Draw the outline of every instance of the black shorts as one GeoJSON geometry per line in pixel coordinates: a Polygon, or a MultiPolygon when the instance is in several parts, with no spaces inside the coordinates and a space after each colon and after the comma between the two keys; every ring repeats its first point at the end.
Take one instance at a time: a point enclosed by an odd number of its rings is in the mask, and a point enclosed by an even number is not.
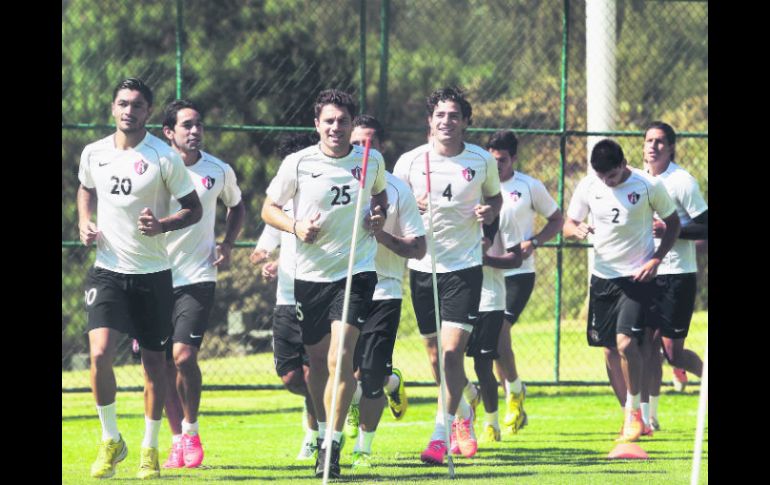
{"type": "MultiPolygon", "coordinates": [[[[441,322],[454,322],[464,324],[474,325],[478,320],[483,274],[481,265],[448,273],[437,273],[437,287],[441,322]]],[[[420,332],[423,336],[436,334],[432,279],[431,273],[425,273],[410,269],[410,286],[413,305],[420,332]]]]}
{"type": "MultiPolygon", "coordinates": [[[[182,343],[200,349],[214,303],[216,282],[202,282],[199,283],[181,286],[173,289],[174,301],[172,315],[173,334],[171,339],[173,343],[182,343]]],[[[170,345],[166,353],[169,358],[173,355],[173,349],[170,345]]]]}
{"type": "Polygon", "coordinates": [[[303,365],[308,365],[308,358],[302,340],[302,332],[297,317],[295,305],[279,305],[274,308],[272,330],[273,334],[272,341],[275,368],[279,378],[293,370],[302,369],[303,365]]]}
{"type": "Polygon", "coordinates": [[[466,356],[481,360],[489,360],[499,358],[498,347],[499,336],[503,321],[504,313],[501,309],[496,311],[482,312],[479,313],[479,319],[472,332],[466,350],[466,356]]]}
{"type": "Polygon", "coordinates": [[[505,318],[511,325],[515,324],[523,311],[530,298],[534,288],[535,278],[535,272],[531,273],[525,273],[513,275],[505,277],[506,295],[506,301],[505,318]]]}
{"type": "Polygon", "coordinates": [[[365,388],[370,385],[372,389],[381,388],[385,377],[392,373],[392,355],[397,335],[400,319],[402,300],[397,299],[373,301],[368,317],[361,331],[354,354],[354,368],[361,369],[361,380],[365,388]]]}
{"type": "MultiPolygon", "coordinates": [[[[341,321],[342,317],[346,278],[333,282],[314,282],[295,280],[294,284],[297,309],[297,316],[302,329],[302,337],[304,345],[313,345],[319,342],[325,335],[331,333],[331,321],[341,321]]],[[[368,314],[377,280],[376,271],[354,274],[352,280],[348,314],[348,323],[361,329],[368,314]]]]}
{"type": "Polygon", "coordinates": [[[643,283],[632,281],[630,277],[625,277],[610,279],[605,279],[592,275],[590,282],[590,294],[587,327],[587,338],[589,346],[606,347],[616,347],[616,339],[618,334],[641,338],[648,320],[652,317],[650,310],[652,298],[655,290],[655,285],[653,281],[643,283]]]}
{"type": "Polygon", "coordinates": [[[100,267],[92,267],[87,274],[85,284],[85,306],[88,321],[87,330],[105,327],[117,330],[137,339],[141,347],[153,351],[164,351],[169,342],[172,331],[171,319],[173,302],[171,270],[145,274],[126,274],[114,272],[100,267]]]}
{"type": "Polygon", "coordinates": [[[653,310],[657,318],[653,325],[660,328],[662,337],[674,339],[682,339],[687,337],[695,304],[696,294],[696,273],[691,273],[680,274],[658,275],[655,280],[656,290],[653,300],[653,310]]]}

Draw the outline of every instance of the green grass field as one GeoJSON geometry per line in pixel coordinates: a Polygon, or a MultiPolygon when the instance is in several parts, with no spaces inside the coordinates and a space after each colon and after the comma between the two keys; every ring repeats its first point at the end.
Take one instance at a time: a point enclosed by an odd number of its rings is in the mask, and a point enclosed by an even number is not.
{"type": "MultiPolygon", "coordinates": [[[[446,467],[426,466],[419,461],[419,455],[432,432],[436,389],[407,387],[410,400],[408,411],[402,422],[395,422],[386,410],[374,442],[374,468],[366,472],[354,472],[350,470],[352,443],[348,443],[342,453],[342,483],[411,483],[432,484],[456,483],[517,484],[624,484],[631,481],[648,484],[689,483],[697,413],[698,387],[690,385],[684,394],[664,388],[659,411],[662,430],[639,443],[650,456],[649,460],[606,460],[622,420],[621,409],[607,387],[530,387],[525,407],[529,416],[529,425],[516,436],[503,436],[503,442],[481,446],[475,458],[455,458],[456,480],[448,480],[446,467]]],[[[294,460],[303,435],[301,427],[302,399],[285,391],[206,391],[201,406],[201,434],[206,456],[201,469],[162,470],[161,480],[189,484],[222,483],[321,483],[312,475],[312,463],[294,460]]],[[[89,476],[89,468],[96,455],[100,429],[91,394],[84,393],[62,393],[62,484],[96,483],[89,476]]],[[[129,447],[128,456],[111,480],[117,483],[134,482],[144,425],[142,395],[137,392],[121,392],[117,400],[120,429],[129,447]]],[[[708,432],[706,428],[700,483],[708,483],[708,432]]],[[[170,433],[164,422],[160,437],[162,462],[167,456],[170,433]]],[[[483,412],[479,407],[479,421],[483,420],[483,412]]]]}

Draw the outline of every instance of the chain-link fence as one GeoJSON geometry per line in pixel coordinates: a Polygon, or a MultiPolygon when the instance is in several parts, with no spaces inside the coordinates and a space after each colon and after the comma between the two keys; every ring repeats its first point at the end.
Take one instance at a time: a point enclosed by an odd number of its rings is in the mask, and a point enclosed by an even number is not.
{"type": "MultiPolygon", "coordinates": [[[[426,140],[425,97],[436,88],[455,83],[467,90],[473,109],[473,123],[466,139],[481,146],[495,129],[513,129],[520,138],[518,170],[540,179],[565,209],[579,179],[586,174],[588,135],[611,135],[620,142],[631,165],[641,167],[643,127],[656,118],[672,124],[679,134],[676,159],[696,177],[708,201],[708,2],[598,0],[611,6],[606,25],[614,31],[613,59],[612,126],[592,132],[587,119],[587,89],[586,2],[562,0],[525,1],[483,0],[347,0],[320,2],[305,0],[95,2],[86,0],[62,0],[62,388],[88,389],[88,350],[83,302],[83,279],[95,253],[78,242],[75,198],[79,155],[85,145],[114,131],[109,110],[113,86],[127,76],[141,77],[153,88],[156,100],[150,128],[158,136],[161,107],[178,96],[193,99],[203,108],[206,124],[205,149],[233,165],[246,203],[247,220],[230,269],[220,272],[216,304],[200,355],[205,386],[270,386],[280,384],[273,370],[269,333],[276,286],[264,283],[247,258],[263,226],[259,216],[265,190],[280,162],[275,151],[282,138],[293,131],[313,129],[312,103],[319,90],[333,86],[354,93],[362,111],[379,117],[388,131],[383,151],[390,169],[399,155],[426,140]]],[[[586,246],[557,239],[538,250],[536,288],[512,335],[520,373],[528,382],[605,381],[601,352],[587,348],[584,335],[587,277],[586,246]]],[[[406,290],[395,365],[409,369],[409,381],[432,380],[406,290]]],[[[140,387],[143,377],[126,340],[119,348],[116,373],[121,387],[140,387]]],[[[707,313],[695,318],[688,345],[699,352],[705,344],[707,313]]],[[[698,311],[708,310],[707,255],[700,256],[698,311]]],[[[222,234],[224,207],[219,207],[217,234],[222,234]]]]}

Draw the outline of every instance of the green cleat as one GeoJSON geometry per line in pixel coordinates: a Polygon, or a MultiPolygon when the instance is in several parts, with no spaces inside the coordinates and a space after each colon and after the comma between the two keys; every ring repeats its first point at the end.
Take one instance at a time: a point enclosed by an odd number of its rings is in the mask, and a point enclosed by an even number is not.
{"type": "Polygon", "coordinates": [[[121,435],[119,441],[107,440],[103,441],[100,445],[96,460],[91,467],[91,477],[100,479],[112,477],[115,473],[116,464],[126,458],[128,450],[125,442],[121,435]]]}
{"type": "Polygon", "coordinates": [[[151,479],[160,477],[160,470],[158,454],[158,448],[150,448],[142,447],[140,454],[140,466],[137,474],[137,478],[142,479],[151,479]]]}
{"type": "Polygon", "coordinates": [[[515,434],[528,423],[527,415],[523,407],[523,405],[526,395],[526,386],[523,386],[522,390],[518,395],[512,392],[507,396],[506,401],[507,413],[504,419],[504,425],[509,432],[515,434]]]}
{"type": "Polygon", "coordinates": [[[479,435],[478,443],[488,443],[497,442],[501,441],[501,431],[490,424],[486,423],[480,436],[479,435]]]}
{"type": "Polygon", "coordinates": [[[352,439],[357,438],[359,432],[360,414],[360,409],[358,404],[351,404],[349,409],[345,423],[344,430],[344,435],[352,439]]]}
{"type": "Polygon", "coordinates": [[[370,468],[372,467],[371,460],[371,455],[368,453],[355,451],[352,456],[353,460],[351,468],[355,471],[355,469],[370,468]]]}
{"type": "Polygon", "coordinates": [[[408,401],[405,389],[405,383],[401,372],[399,369],[393,368],[393,374],[399,377],[399,385],[396,391],[392,393],[386,393],[386,395],[390,411],[393,416],[396,420],[402,419],[408,407],[408,401]]]}

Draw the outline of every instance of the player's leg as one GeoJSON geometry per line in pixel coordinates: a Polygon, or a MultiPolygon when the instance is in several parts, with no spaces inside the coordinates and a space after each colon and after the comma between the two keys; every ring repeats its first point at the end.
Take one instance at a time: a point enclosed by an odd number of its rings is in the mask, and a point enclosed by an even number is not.
{"type": "Polygon", "coordinates": [[[703,364],[701,358],[694,352],[683,347],[688,334],[694,308],[696,295],[696,273],[687,273],[686,274],[666,275],[667,282],[665,295],[666,299],[660,303],[662,310],[662,325],[663,349],[666,358],[671,365],[701,377],[703,364]]]}
{"type": "Polygon", "coordinates": [[[180,468],[184,467],[184,455],[182,441],[182,421],[184,418],[184,413],[181,401],[177,387],[177,370],[173,358],[173,347],[168,347],[166,354],[166,380],[167,386],[164,404],[164,408],[167,420],[172,436],[172,443],[167,460],[162,464],[163,468],[180,468]]]}
{"type": "Polygon", "coordinates": [[[625,407],[627,394],[627,390],[621,366],[620,356],[616,347],[603,347],[605,358],[605,366],[609,381],[614,393],[620,404],[621,408],[625,407]]]}
{"type": "Polygon", "coordinates": [[[640,408],[644,425],[642,436],[652,436],[654,431],[651,421],[650,406],[650,402],[656,402],[659,396],[660,381],[662,373],[662,363],[660,357],[660,348],[659,329],[649,327],[645,329],[645,337],[641,348],[643,359],[641,396],[640,408]]]}
{"type": "Polygon", "coordinates": [[[498,383],[493,371],[493,361],[500,356],[497,349],[499,336],[503,323],[503,310],[499,311],[483,311],[479,313],[478,321],[474,327],[467,346],[467,355],[473,358],[475,372],[478,378],[480,388],[479,393],[484,404],[485,416],[482,432],[479,438],[479,442],[489,442],[500,441],[500,428],[498,416],[498,383]]]}

